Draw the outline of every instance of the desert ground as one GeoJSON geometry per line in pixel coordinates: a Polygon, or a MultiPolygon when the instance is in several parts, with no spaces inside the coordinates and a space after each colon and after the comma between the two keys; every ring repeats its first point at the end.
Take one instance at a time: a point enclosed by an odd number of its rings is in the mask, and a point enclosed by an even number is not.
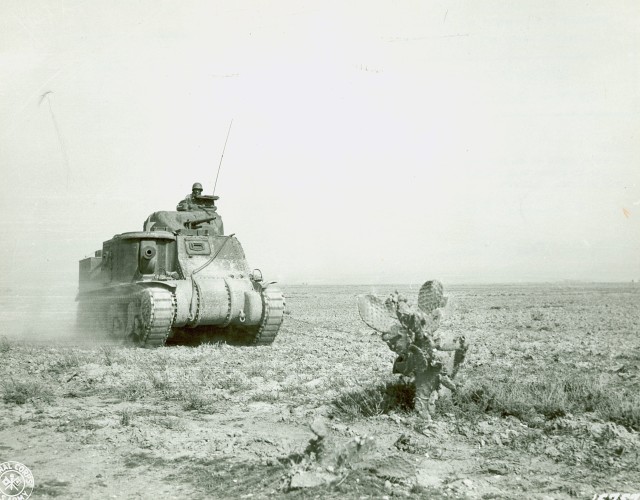
{"type": "Polygon", "coordinates": [[[36,482],[32,498],[499,498],[589,498],[605,492],[640,493],[640,284],[567,284],[447,286],[449,299],[440,330],[465,335],[472,345],[457,378],[459,391],[438,401],[436,418],[430,424],[413,413],[411,385],[391,373],[394,355],[375,332],[360,320],[356,306],[357,294],[374,293],[383,296],[397,289],[414,301],[420,286],[286,286],[287,310],[281,331],[273,346],[256,348],[214,344],[146,349],[112,343],[73,331],[73,311],[51,296],[38,307],[29,293],[5,289],[0,296],[3,330],[0,335],[0,462],[17,461],[29,466],[36,482]]]}

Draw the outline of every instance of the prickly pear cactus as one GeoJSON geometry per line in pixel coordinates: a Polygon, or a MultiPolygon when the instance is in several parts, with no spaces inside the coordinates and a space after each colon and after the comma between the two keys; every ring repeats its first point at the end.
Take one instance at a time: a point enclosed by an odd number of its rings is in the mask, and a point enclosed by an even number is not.
{"type": "Polygon", "coordinates": [[[460,336],[447,340],[437,332],[440,325],[441,310],[447,303],[442,284],[436,280],[424,282],[419,292],[417,307],[410,305],[406,297],[396,292],[383,300],[373,295],[362,295],[358,297],[358,309],[361,317],[367,325],[382,334],[382,338],[397,355],[392,372],[413,378],[416,388],[415,407],[419,414],[427,419],[431,418],[439,392],[444,388],[455,391],[456,386],[453,380],[465,358],[468,347],[465,337],[460,336]]]}

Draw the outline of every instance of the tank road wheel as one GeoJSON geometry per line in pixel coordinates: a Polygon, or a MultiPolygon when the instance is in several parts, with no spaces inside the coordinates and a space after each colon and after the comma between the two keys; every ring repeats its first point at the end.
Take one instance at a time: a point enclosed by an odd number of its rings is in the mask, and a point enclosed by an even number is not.
{"type": "Polygon", "coordinates": [[[141,292],[138,304],[138,315],[131,320],[131,312],[126,325],[131,327],[134,339],[141,347],[160,347],[164,345],[171,329],[175,314],[175,304],[173,294],[165,289],[150,287],[141,292]]]}

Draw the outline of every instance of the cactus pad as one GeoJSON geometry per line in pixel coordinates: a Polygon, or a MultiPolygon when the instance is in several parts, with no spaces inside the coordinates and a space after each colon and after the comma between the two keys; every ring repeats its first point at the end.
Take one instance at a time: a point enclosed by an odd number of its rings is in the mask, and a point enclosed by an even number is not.
{"type": "Polygon", "coordinates": [[[398,321],[395,315],[391,313],[385,302],[376,296],[370,295],[360,295],[358,298],[358,311],[363,321],[371,328],[381,333],[389,333],[394,325],[398,325],[398,321]]]}
{"type": "Polygon", "coordinates": [[[446,300],[443,294],[443,287],[442,283],[436,280],[428,281],[423,284],[419,292],[418,299],[418,306],[420,310],[426,313],[430,313],[436,309],[446,305],[446,300]]]}

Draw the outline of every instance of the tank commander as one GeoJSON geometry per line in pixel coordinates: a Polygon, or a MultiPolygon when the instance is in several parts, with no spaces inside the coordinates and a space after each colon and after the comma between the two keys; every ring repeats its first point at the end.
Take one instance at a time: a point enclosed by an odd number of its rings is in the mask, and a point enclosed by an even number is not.
{"type": "Polygon", "coordinates": [[[197,182],[192,185],[192,193],[188,195],[177,205],[176,210],[179,211],[208,210],[216,211],[215,200],[219,198],[216,196],[202,196],[203,186],[197,182]]]}

